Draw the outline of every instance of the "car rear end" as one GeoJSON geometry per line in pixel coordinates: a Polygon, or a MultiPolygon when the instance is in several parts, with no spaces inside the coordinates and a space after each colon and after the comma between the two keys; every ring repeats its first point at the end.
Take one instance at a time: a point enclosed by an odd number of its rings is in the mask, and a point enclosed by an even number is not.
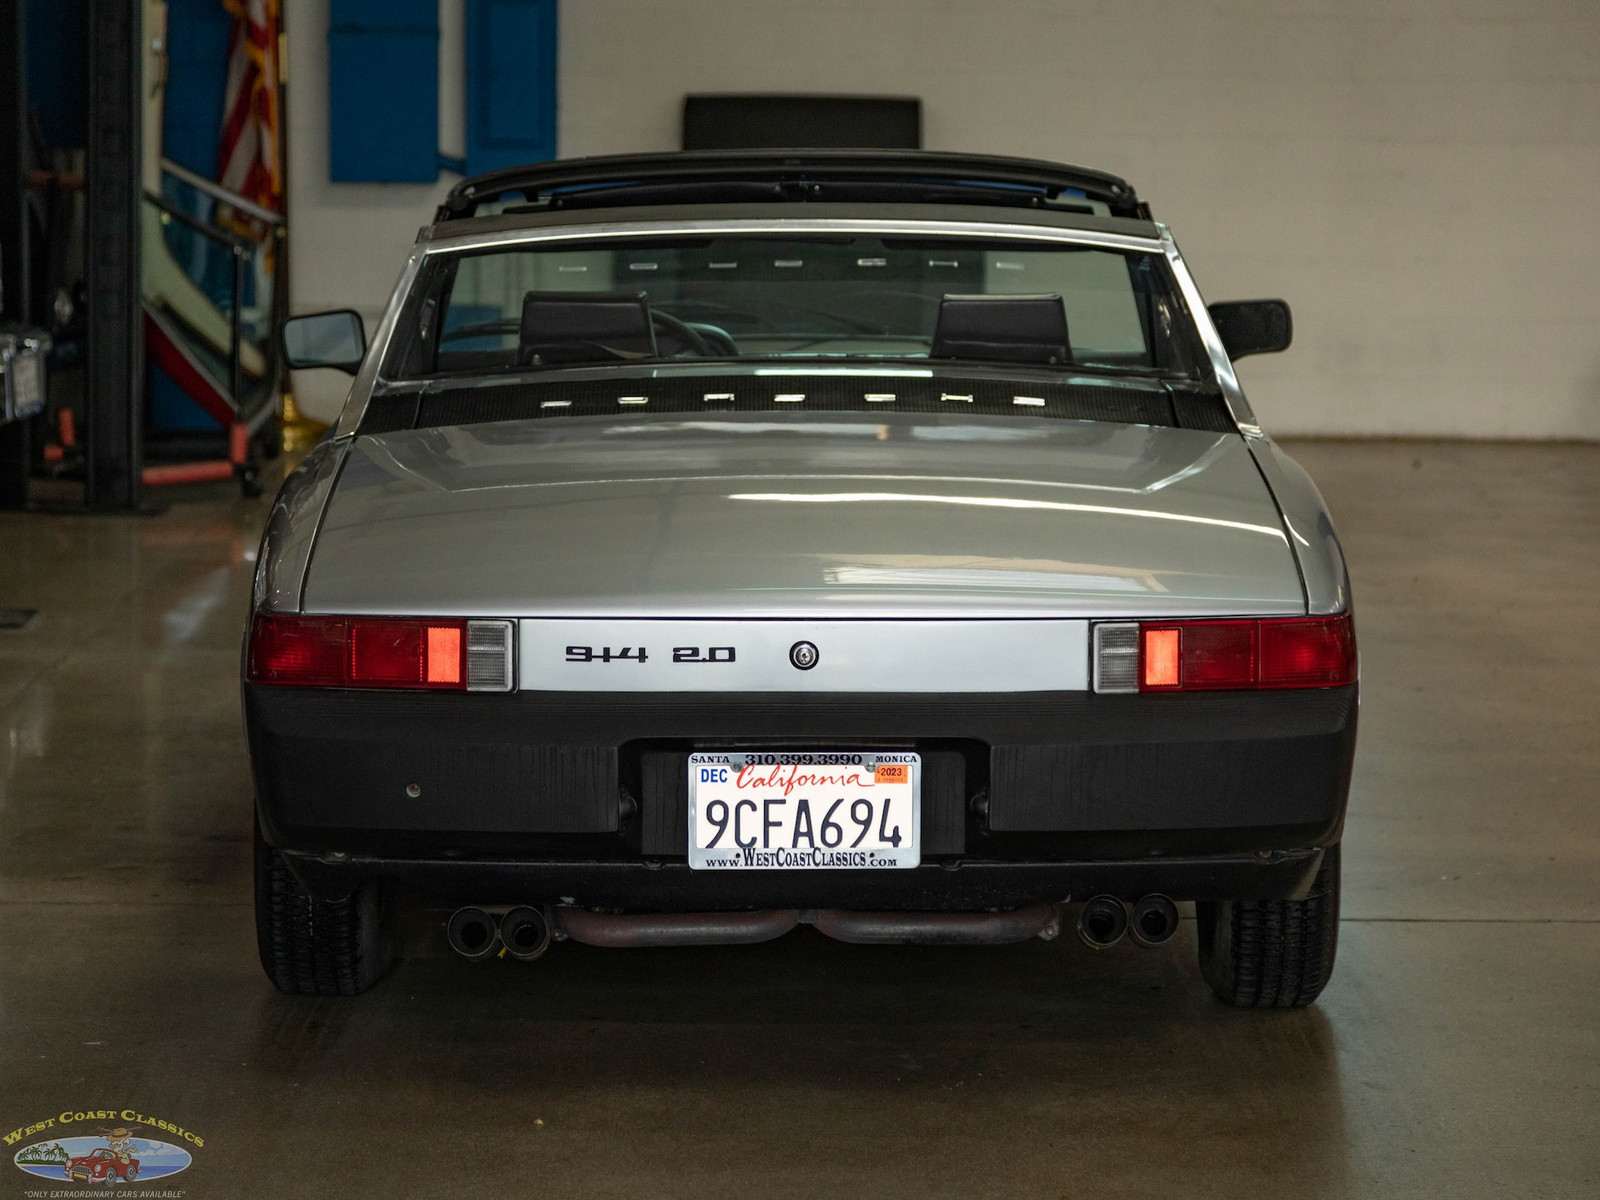
{"type": "MultiPolygon", "coordinates": [[[[296,606],[254,615],[244,691],[263,829],[315,895],[342,897],[366,880],[406,881],[451,906],[537,906],[677,914],[634,940],[672,941],[689,913],[702,938],[721,912],[732,936],[749,911],[994,914],[1074,898],[1283,899],[1303,895],[1340,831],[1356,726],[1355,643],[1348,612],[1309,616],[1289,537],[1238,435],[1128,429],[1117,436],[1044,418],[1004,425],[969,416],[832,417],[823,431],[795,416],[771,449],[753,448],[751,427],[777,417],[728,412],[686,420],[601,417],[456,429],[443,467],[425,430],[359,439],[346,450],[296,606]],[[909,766],[898,793],[883,771],[909,766]]],[[[952,936],[930,917],[926,937],[952,936]]],[[[303,478],[329,477],[314,460],[303,478]]]]}
{"type": "Polygon", "coordinates": [[[1199,904],[1202,962],[1219,994],[1235,1003],[1306,1004],[1332,969],[1328,915],[1356,735],[1358,658],[1343,566],[1314,490],[1265,440],[1240,429],[1231,370],[1169,238],[1147,223],[1025,235],[1076,255],[1067,274],[1017,231],[940,225],[932,242],[859,225],[846,252],[838,223],[801,235],[742,218],[693,242],[644,225],[602,259],[588,228],[561,229],[542,247],[493,225],[426,251],[452,260],[446,284],[407,282],[365,367],[367,397],[285,485],[265,538],[245,657],[244,707],[258,797],[258,913],[268,974],[289,991],[358,991],[382,972],[382,899],[403,884],[450,912],[451,943],[466,956],[536,957],[554,936],[617,946],[759,941],[804,924],[848,941],[1003,942],[1056,934],[1061,904],[1080,900],[1079,933],[1092,944],[1172,937],[1180,900],[1199,904]],[[722,327],[770,291],[707,290],[760,252],[763,290],[786,271],[823,270],[808,306],[849,294],[829,272],[958,268],[985,236],[985,256],[966,280],[1024,302],[997,326],[997,307],[914,276],[931,309],[877,291],[874,333],[844,308],[808,336],[834,339],[831,363],[798,334],[722,327]],[[1079,337],[1053,357],[1049,323],[1015,334],[1044,307],[1005,271],[1084,281],[1082,304],[1132,279],[1137,338],[1064,302],[1079,337]],[[498,275],[465,257],[489,246],[543,260],[516,278],[654,273],[638,320],[622,299],[545,288],[494,307],[498,275]],[[1310,914],[1313,941],[1269,979],[1250,940],[1310,914]],[[569,323],[600,320],[603,300],[615,361],[595,362],[569,323]],[[311,915],[344,931],[334,954],[296,937],[311,915]],[[919,363],[893,321],[929,322],[919,363]],[[480,288],[452,328],[448,288],[480,288]],[[662,361],[672,336],[710,363],[662,361]],[[436,344],[403,345],[406,313],[436,344]],[[461,355],[457,373],[427,374],[450,354],[461,355]]]}

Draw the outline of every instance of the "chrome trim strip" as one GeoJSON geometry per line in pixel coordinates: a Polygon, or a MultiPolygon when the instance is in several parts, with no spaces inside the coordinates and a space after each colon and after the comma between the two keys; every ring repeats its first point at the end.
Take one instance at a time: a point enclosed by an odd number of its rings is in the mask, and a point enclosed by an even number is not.
{"type": "Polygon", "coordinates": [[[334,436],[353,435],[360,423],[377,379],[380,365],[386,358],[398,321],[398,315],[409,293],[426,253],[425,239],[420,239],[409,254],[393,289],[382,318],[370,341],[361,366],[351,385],[333,432],[334,436]]]}
{"type": "Polygon", "coordinates": [[[1249,439],[1263,436],[1208,311],[1203,297],[1166,226],[1157,224],[1162,233],[1164,252],[1209,358],[1230,413],[1241,432],[1249,439]]]}
{"type": "Polygon", "coordinates": [[[859,366],[841,367],[817,366],[795,367],[757,367],[747,373],[757,377],[808,376],[924,378],[933,378],[932,368],[910,368],[891,366],[876,366],[864,364],[859,366]]]}
{"type": "Polygon", "coordinates": [[[818,232],[995,238],[1074,243],[1163,254],[1165,247],[1163,240],[1088,230],[985,222],[888,219],[800,218],[778,219],[754,218],[722,219],[618,222],[591,225],[520,229],[475,234],[434,231],[434,239],[428,244],[428,253],[483,249],[536,242],[660,236],[664,234],[773,234],[818,232]]]}

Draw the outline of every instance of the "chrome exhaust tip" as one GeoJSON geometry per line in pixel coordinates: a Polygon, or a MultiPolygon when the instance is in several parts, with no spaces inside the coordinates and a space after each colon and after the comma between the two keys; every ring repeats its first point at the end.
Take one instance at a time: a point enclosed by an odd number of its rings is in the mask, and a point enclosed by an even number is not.
{"type": "Polygon", "coordinates": [[[523,961],[532,961],[542,956],[549,947],[551,936],[549,921],[542,910],[526,906],[511,908],[501,916],[499,926],[499,938],[508,956],[523,961]]]}
{"type": "Polygon", "coordinates": [[[470,961],[480,961],[491,957],[499,946],[499,936],[498,925],[493,916],[481,908],[473,906],[459,908],[450,918],[446,927],[447,940],[451,948],[461,957],[470,961]]]}
{"type": "Polygon", "coordinates": [[[1164,894],[1150,894],[1139,900],[1133,907],[1129,928],[1135,941],[1146,948],[1160,946],[1172,938],[1178,929],[1179,915],[1175,903],[1164,894]]]}
{"type": "Polygon", "coordinates": [[[1084,904],[1078,915],[1077,931],[1081,940],[1092,949],[1106,949],[1116,944],[1126,933],[1128,926],[1128,915],[1126,905],[1116,897],[1103,894],[1092,898],[1084,904]]]}

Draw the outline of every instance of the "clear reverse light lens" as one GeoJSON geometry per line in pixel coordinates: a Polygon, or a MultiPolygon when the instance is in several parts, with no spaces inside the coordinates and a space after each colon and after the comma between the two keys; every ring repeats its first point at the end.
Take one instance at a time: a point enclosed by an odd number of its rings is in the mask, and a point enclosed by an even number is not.
{"type": "Polygon", "coordinates": [[[467,623],[467,690],[482,692],[509,692],[512,688],[512,624],[507,621],[472,620],[467,623]]]}
{"type": "Polygon", "coordinates": [[[1099,624],[1094,627],[1094,691],[1101,693],[1129,693],[1139,691],[1138,663],[1139,626],[1134,623],[1122,624],[1099,624]]]}

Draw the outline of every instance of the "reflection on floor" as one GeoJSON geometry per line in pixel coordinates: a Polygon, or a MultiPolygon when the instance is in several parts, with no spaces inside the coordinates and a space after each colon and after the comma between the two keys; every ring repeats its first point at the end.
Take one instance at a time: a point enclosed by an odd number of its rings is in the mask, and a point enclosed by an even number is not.
{"type": "Polygon", "coordinates": [[[1339,968],[1320,1006],[1300,1014],[1237,1014],[1212,1003],[1195,969],[1190,928],[1162,950],[1091,953],[1071,939],[1001,950],[874,949],[829,942],[808,930],[752,949],[608,952],[561,945],[536,965],[471,967],[450,958],[436,929],[411,921],[405,958],[379,990],[357,1001],[291,1000],[272,993],[255,963],[248,889],[249,789],[237,704],[238,647],[257,532],[268,508],[220,485],[152,518],[0,516],[0,604],[40,610],[26,629],[0,631],[0,1134],[87,1111],[102,1116],[9,1139],[7,1157],[29,1143],[141,1119],[166,1120],[195,1163],[178,1181],[191,1196],[371,1194],[613,1196],[1592,1195],[1600,1186],[1600,1066],[1599,709],[1600,641],[1588,631],[1600,579],[1600,447],[1304,444],[1292,448],[1322,484],[1342,528],[1354,573],[1366,680],[1361,747],[1345,851],[1346,899],[1339,968]]]}

